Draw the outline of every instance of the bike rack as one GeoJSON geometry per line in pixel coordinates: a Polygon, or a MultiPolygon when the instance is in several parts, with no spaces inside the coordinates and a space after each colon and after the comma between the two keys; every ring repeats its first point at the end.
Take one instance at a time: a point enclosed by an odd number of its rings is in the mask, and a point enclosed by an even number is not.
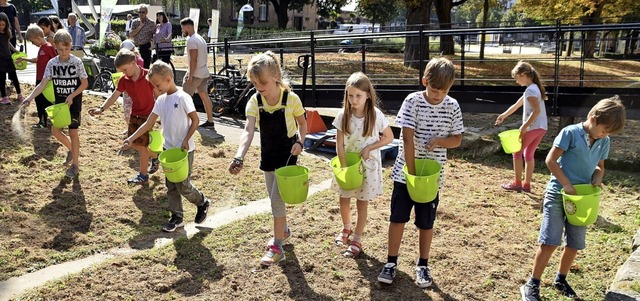
{"type": "Polygon", "coordinates": [[[307,72],[309,68],[310,64],[311,54],[303,54],[305,55],[300,55],[298,58],[298,67],[303,69],[302,82],[302,95],[301,99],[303,106],[307,106],[305,105],[306,93],[306,86],[307,72]]]}

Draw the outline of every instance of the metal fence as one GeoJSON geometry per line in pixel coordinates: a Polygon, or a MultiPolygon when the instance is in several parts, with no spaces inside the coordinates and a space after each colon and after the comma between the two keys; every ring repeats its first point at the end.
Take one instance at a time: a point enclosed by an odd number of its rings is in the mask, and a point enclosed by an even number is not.
{"type": "Polygon", "coordinates": [[[460,102],[463,110],[479,112],[499,112],[515,101],[522,93],[522,88],[516,86],[509,73],[500,70],[509,70],[520,60],[525,60],[536,66],[545,82],[549,99],[547,103],[550,115],[581,116],[599,99],[618,93],[628,108],[629,118],[640,119],[638,99],[640,92],[640,42],[628,32],[640,29],[640,23],[584,25],[564,25],[559,22],[554,26],[544,26],[509,28],[462,28],[447,30],[430,29],[426,26],[413,30],[369,33],[335,34],[325,31],[311,31],[258,39],[213,43],[209,46],[220,51],[213,54],[215,70],[232,63],[235,58],[240,57],[248,60],[253,54],[270,50],[278,54],[296,93],[300,94],[307,106],[337,107],[341,105],[346,78],[355,71],[362,71],[368,74],[376,86],[385,108],[392,110],[397,109],[408,93],[421,89],[421,75],[428,59],[442,54],[441,43],[447,37],[453,42],[454,55],[445,55],[456,64],[456,82],[449,93],[460,102]],[[407,60],[403,52],[407,41],[416,42],[420,52],[415,60],[407,60]],[[481,34],[488,36],[484,51],[484,58],[479,58],[481,34]],[[308,78],[303,78],[302,59],[306,56],[309,60],[308,78]],[[594,57],[589,57],[585,45],[594,44],[594,57]],[[570,55],[562,50],[572,44],[570,55]],[[408,64],[419,68],[408,68],[408,64]]]}

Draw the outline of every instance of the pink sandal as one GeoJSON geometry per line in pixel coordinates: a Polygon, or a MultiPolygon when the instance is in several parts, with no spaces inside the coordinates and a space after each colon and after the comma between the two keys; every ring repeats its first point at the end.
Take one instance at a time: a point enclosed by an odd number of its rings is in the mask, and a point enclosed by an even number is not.
{"type": "Polygon", "coordinates": [[[343,246],[347,244],[348,243],[348,239],[352,232],[352,230],[342,229],[342,230],[335,238],[335,244],[338,246],[343,246]]]}
{"type": "Polygon", "coordinates": [[[514,183],[515,182],[511,182],[509,183],[505,183],[501,185],[502,188],[509,191],[514,191],[518,192],[522,191],[522,186],[519,186],[514,183]]]}
{"type": "Polygon", "coordinates": [[[345,257],[349,258],[353,258],[357,257],[360,253],[362,249],[362,246],[360,242],[355,241],[351,241],[348,248],[344,251],[342,255],[345,257]]]}

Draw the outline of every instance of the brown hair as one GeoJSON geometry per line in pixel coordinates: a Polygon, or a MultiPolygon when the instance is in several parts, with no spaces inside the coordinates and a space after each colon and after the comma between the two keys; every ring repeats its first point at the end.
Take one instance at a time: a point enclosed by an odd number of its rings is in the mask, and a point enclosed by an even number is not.
{"type": "Polygon", "coordinates": [[[588,113],[588,117],[595,117],[595,121],[597,125],[605,125],[611,134],[616,134],[622,131],[626,122],[626,110],[618,95],[600,100],[588,113]]]}
{"type": "Polygon", "coordinates": [[[283,73],[280,67],[279,62],[275,54],[271,51],[266,52],[252,57],[247,67],[247,78],[251,81],[259,81],[265,77],[265,76],[269,76],[273,78],[279,86],[283,88],[287,91],[291,91],[290,86],[284,82],[283,73]]]}
{"type": "Polygon", "coordinates": [[[12,37],[12,27],[9,20],[8,16],[3,12],[0,12],[0,21],[6,22],[5,23],[5,25],[4,34],[8,35],[9,39],[13,38],[12,37]]]}
{"type": "Polygon", "coordinates": [[[532,82],[537,85],[541,93],[541,96],[544,101],[548,99],[545,88],[542,84],[542,82],[539,74],[532,65],[528,63],[523,61],[519,61],[513,69],[512,68],[511,74],[514,79],[516,75],[525,75],[532,79],[532,82]]]}
{"type": "Polygon", "coordinates": [[[126,64],[137,61],[136,60],[136,54],[129,50],[125,48],[124,49],[120,49],[116,56],[114,60],[114,64],[116,68],[118,68],[126,64]]]}
{"type": "Polygon", "coordinates": [[[425,69],[424,76],[427,82],[427,85],[432,88],[442,90],[446,90],[450,89],[453,84],[454,80],[455,68],[452,62],[446,58],[440,57],[442,58],[434,58],[429,61],[425,69]]]}
{"type": "Polygon", "coordinates": [[[365,116],[363,132],[363,136],[366,137],[378,134],[372,131],[375,127],[376,117],[375,107],[377,107],[378,99],[375,89],[367,75],[361,72],[355,72],[347,80],[345,88],[343,104],[343,116],[341,124],[341,131],[346,134],[351,134],[349,128],[352,111],[351,105],[349,104],[347,87],[353,87],[367,93],[367,100],[365,104],[365,116]]]}

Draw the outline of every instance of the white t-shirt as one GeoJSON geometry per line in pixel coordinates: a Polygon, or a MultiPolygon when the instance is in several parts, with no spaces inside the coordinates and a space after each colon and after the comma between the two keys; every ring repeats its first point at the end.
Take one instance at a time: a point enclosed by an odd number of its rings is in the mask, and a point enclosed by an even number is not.
{"type": "MultiPolygon", "coordinates": [[[[395,120],[396,126],[414,129],[415,158],[426,158],[436,160],[442,166],[440,179],[440,183],[442,184],[444,172],[444,168],[447,158],[447,149],[443,147],[437,147],[432,151],[427,151],[426,146],[431,139],[435,137],[444,138],[453,135],[460,135],[464,133],[463,121],[461,111],[457,100],[448,96],[438,105],[433,105],[427,102],[423,95],[422,91],[409,94],[404,100],[395,120]]],[[[399,146],[399,151],[392,172],[392,180],[401,183],[405,183],[405,178],[403,170],[405,164],[404,147],[403,143],[399,146]]],[[[401,131],[400,140],[403,140],[403,135],[401,131]]]]}
{"type": "Polygon", "coordinates": [[[524,99],[523,112],[523,123],[525,123],[528,117],[532,114],[533,110],[529,102],[528,97],[536,97],[540,108],[540,113],[527,129],[529,131],[536,129],[542,129],[547,130],[548,123],[545,104],[543,98],[542,100],[541,92],[537,84],[531,83],[526,89],[523,95],[524,99]]]}
{"type": "Polygon", "coordinates": [[[131,32],[131,27],[133,20],[127,20],[125,27],[125,31],[129,32],[130,30],[131,32]]]}
{"type": "Polygon", "coordinates": [[[207,48],[206,43],[202,37],[199,34],[195,33],[187,39],[187,65],[190,61],[190,55],[189,50],[195,49],[198,50],[195,70],[189,70],[194,77],[201,78],[209,78],[209,72],[207,64],[207,48]]]}
{"type": "MultiPolygon", "coordinates": [[[[163,135],[165,140],[163,146],[165,149],[181,147],[182,143],[188,132],[191,125],[191,120],[187,115],[192,112],[195,112],[195,107],[191,97],[180,89],[172,94],[164,94],[158,97],[155,103],[152,113],[158,115],[161,121],[163,135]]],[[[189,139],[189,152],[195,150],[194,136],[189,139]]]]}

